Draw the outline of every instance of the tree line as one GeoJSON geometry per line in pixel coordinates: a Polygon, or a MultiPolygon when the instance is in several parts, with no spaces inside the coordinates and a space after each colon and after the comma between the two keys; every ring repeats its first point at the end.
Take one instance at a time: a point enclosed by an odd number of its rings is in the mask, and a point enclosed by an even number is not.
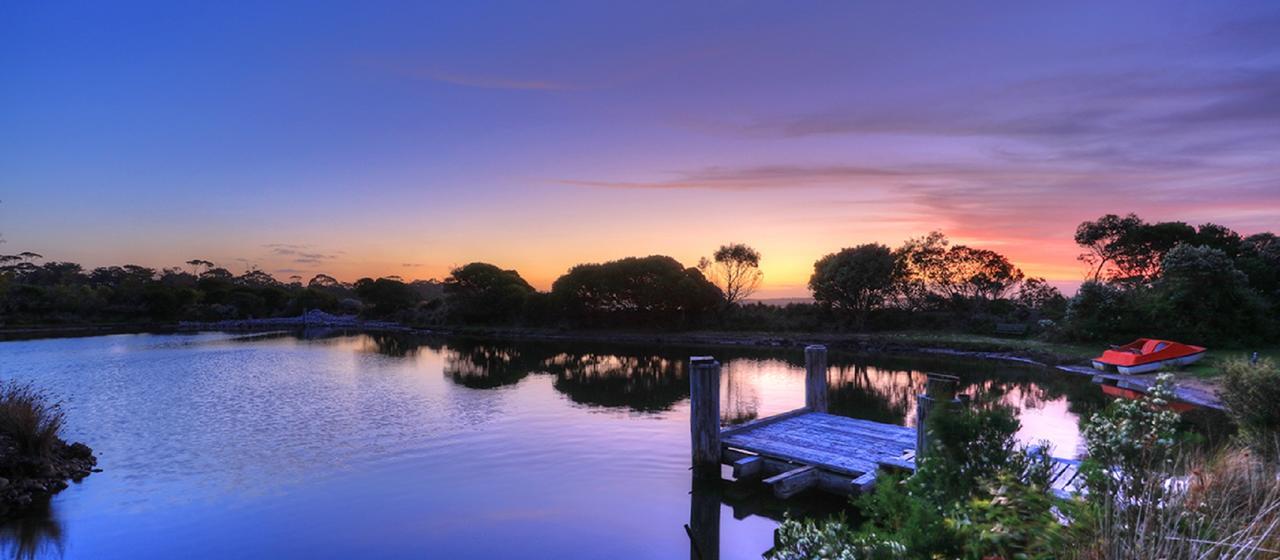
{"type": "Polygon", "coordinates": [[[0,321],[9,324],[245,319],[296,315],[308,309],[399,321],[416,326],[473,325],[610,328],[716,328],[766,330],[829,330],[940,329],[990,332],[998,323],[1017,323],[1044,335],[1080,340],[1111,340],[1140,334],[1186,338],[1193,342],[1262,338],[1278,331],[1274,311],[1280,308],[1280,244],[1272,232],[1245,236],[1213,223],[1195,227],[1179,222],[1148,223],[1131,214],[1127,216],[1108,215],[1081,224],[1075,235],[1089,278],[1074,297],[1067,298],[1043,278],[1030,278],[999,252],[952,243],[941,231],[910,239],[895,249],[875,242],[847,248],[818,258],[808,284],[815,302],[776,306],[748,302],[762,281],[760,252],[744,244],[725,244],[690,268],[668,256],[632,257],[573,266],[546,291],[535,290],[517,271],[478,261],[455,268],[444,280],[406,281],[400,277],[363,278],[348,284],[324,274],[281,281],[255,268],[238,275],[207,260],[193,259],[181,267],[158,269],[131,265],[85,269],[74,263],[48,261],[34,252],[0,256],[0,321]]]}

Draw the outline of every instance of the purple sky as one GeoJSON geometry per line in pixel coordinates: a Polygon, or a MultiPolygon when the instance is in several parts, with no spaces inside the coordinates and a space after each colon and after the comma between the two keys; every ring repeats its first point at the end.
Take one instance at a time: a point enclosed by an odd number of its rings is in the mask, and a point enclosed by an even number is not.
{"type": "Polygon", "coordinates": [[[1004,252],[1029,272],[1070,283],[1083,275],[1070,237],[1080,220],[1133,211],[1150,220],[1214,221],[1243,231],[1280,230],[1280,3],[1222,2],[669,3],[404,3],[227,5],[7,3],[0,16],[0,252],[31,251],[92,266],[129,262],[164,267],[203,257],[238,271],[254,265],[282,277],[328,272],[348,281],[367,274],[436,278],[453,266],[479,259],[514,268],[542,288],[573,264],[661,252],[691,264],[723,242],[746,242],[763,250],[767,297],[800,295],[815,258],[869,240],[891,244],[940,228],[955,240],[1004,252]]]}

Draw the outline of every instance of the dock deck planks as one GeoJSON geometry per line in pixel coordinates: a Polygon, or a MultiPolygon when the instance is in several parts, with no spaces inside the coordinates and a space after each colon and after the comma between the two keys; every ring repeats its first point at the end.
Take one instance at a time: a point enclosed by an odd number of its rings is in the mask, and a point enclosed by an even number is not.
{"type": "MultiPolygon", "coordinates": [[[[772,460],[760,462],[776,471],[791,465],[795,468],[812,467],[822,472],[820,477],[806,477],[815,485],[827,490],[835,489],[842,493],[856,493],[869,488],[881,466],[914,469],[915,462],[916,429],[800,409],[721,431],[724,463],[742,462],[744,453],[772,460]]],[[[1079,483],[1078,461],[1054,458],[1051,484],[1056,495],[1065,497],[1077,491],[1079,483]]],[[[796,492],[796,485],[786,487],[788,496],[796,492]]]]}

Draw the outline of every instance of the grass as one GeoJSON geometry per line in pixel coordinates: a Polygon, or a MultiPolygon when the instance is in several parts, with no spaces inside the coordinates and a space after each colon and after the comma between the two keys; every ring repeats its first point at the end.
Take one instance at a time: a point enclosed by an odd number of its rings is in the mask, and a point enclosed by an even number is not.
{"type": "Polygon", "coordinates": [[[1276,466],[1243,449],[1230,448],[1211,458],[1195,458],[1184,462],[1182,470],[1188,474],[1182,482],[1170,485],[1155,478],[1144,494],[1129,498],[1117,496],[1105,504],[1092,533],[1082,544],[1078,557],[1090,560],[1126,560],[1134,558],[1195,559],[1275,558],[1280,555],[1280,480],[1276,476],[1276,466]]]}
{"type": "Polygon", "coordinates": [[[46,458],[52,451],[59,437],[64,421],[64,416],[59,403],[51,401],[44,393],[27,384],[15,382],[0,383],[0,432],[13,440],[21,454],[30,458],[46,458]]]}
{"type": "Polygon", "coordinates": [[[1247,358],[1256,350],[1261,358],[1269,358],[1276,362],[1280,362],[1280,347],[1265,347],[1249,350],[1242,349],[1208,350],[1204,358],[1180,370],[1181,374],[1202,379],[1212,379],[1218,377],[1222,374],[1225,362],[1233,358],[1247,358]]]}
{"type": "Polygon", "coordinates": [[[869,334],[865,336],[875,339],[922,347],[931,347],[973,351],[1010,352],[1053,357],[1053,361],[1061,363],[1083,361],[1096,356],[1100,353],[1098,344],[1073,344],[1047,341],[1026,337],[1008,337],[939,331],[895,331],[869,334]]]}

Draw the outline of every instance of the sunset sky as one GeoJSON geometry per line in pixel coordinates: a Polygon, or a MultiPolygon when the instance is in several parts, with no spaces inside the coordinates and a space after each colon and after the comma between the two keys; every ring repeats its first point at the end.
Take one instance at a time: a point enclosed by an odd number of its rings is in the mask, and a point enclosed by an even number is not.
{"type": "Polygon", "coordinates": [[[1247,233],[1280,229],[1280,2],[1016,2],[435,3],[5,2],[0,12],[0,253],[30,251],[91,266],[131,263],[163,267],[202,257],[239,272],[254,265],[281,278],[325,272],[347,281],[363,276],[442,277],[451,267],[479,259],[517,270],[542,289],[575,263],[666,253],[690,265],[723,242],[746,242],[764,253],[765,297],[801,296],[815,258],[870,240],[893,245],[938,228],[959,242],[1002,251],[1027,272],[1071,284],[1084,275],[1071,237],[1077,223],[1107,213],[1136,212],[1148,220],[1214,221],[1247,233]]]}

